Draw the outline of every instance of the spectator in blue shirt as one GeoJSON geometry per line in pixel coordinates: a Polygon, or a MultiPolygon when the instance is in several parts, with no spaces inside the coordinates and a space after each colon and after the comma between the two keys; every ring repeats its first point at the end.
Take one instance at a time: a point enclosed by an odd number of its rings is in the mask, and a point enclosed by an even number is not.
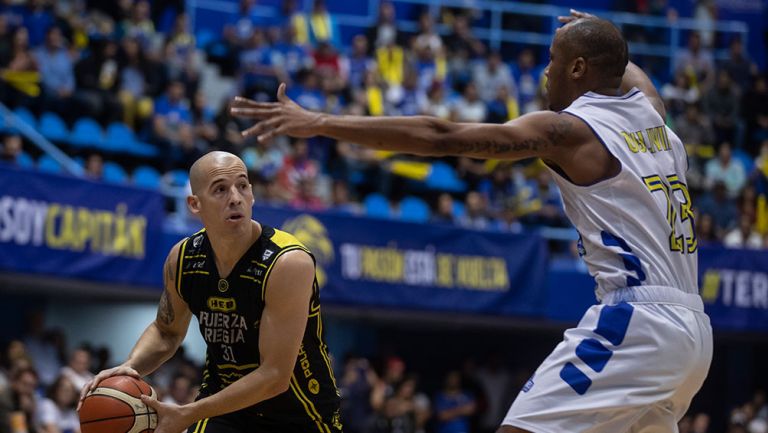
{"type": "Polygon", "coordinates": [[[40,71],[43,88],[42,92],[44,109],[50,110],[65,114],[72,109],[68,105],[75,88],[75,82],[74,67],[71,55],[67,49],[60,29],[55,26],[49,28],[45,37],[45,44],[34,51],[34,55],[40,71]]]}
{"type": "Polygon", "coordinates": [[[172,81],[168,86],[166,93],[155,100],[153,123],[153,133],[157,141],[167,146],[180,144],[181,140],[187,133],[183,129],[191,130],[192,126],[192,114],[187,100],[184,96],[185,89],[183,83],[176,81],[172,81]]]}
{"type": "Polygon", "coordinates": [[[523,49],[518,56],[517,62],[511,65],[511,70],[517,89],[518,98],[521,114],[524,114],[529,112],[539,110],[536,106],[535,101],[539,88],[540,80],[542,76],[543,68],[536,65],[533,51],[530,49],[523,49]]]}
{"type": "Polygon", "coordinates": [[[434,401],[434,405],[437,416],[438,423],[436,433],[470,433],[470,418],[474,413],[476,409],[476,405],[474,397],[462,389],[461,378],[460,372],[456,371],[451,371],[446,378],[444,387],[442,392],[438,393],[434,401]]]}
{"type": "Polygon", "coordinates": [[[31,47],[36,47],[40,45],[44,42],[47,33],[51,26],[53,26],[55,21],[53,16],[47,8],[44,0],[30,0],[29,5],[29,11],[23,15],[23,23],[29,33],[29,41],[31,47]]]}

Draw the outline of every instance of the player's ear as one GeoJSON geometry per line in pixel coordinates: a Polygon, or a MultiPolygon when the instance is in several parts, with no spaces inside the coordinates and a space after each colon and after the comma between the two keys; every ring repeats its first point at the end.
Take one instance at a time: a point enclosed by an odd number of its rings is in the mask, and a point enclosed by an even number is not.
{"type": "Polygon", "coordinates": [[[189,209],[191,213],[197,215],[200,211],[199,200],[197,196],[195,195],[189,195],[186,200],[187,202],[188,209],[189,209]]]}
{"type": "Polygon", "coordinates": [[[572,78],[576,79],[580,79],[585,75],[587,67],[587,61],[582,57],[578,57],[572,61],[570,72],[572,78]]]}

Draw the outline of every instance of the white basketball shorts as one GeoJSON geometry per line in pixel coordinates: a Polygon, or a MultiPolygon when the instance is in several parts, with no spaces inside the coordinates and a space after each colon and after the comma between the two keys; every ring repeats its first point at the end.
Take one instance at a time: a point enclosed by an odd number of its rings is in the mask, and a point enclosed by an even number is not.
{"type": "Polygon", "coordinates": [[[537,433],[664,433],[677,432],[677,421],[685,414],[691,401],[706,377],[712,357],[712,330],[699,295],[685,294],[674,288],[652,287],[639,290],[635,288],[621,290],[588,310],[576,328],[567,330],[562,341],[546,359],[522,389],[502,423],[537,433]]]}

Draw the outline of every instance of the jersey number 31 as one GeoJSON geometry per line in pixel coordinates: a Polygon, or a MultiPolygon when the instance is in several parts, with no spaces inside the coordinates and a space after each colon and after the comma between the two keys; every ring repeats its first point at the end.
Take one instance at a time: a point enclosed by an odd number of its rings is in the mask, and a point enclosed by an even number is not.
{"type": "Polygon", "coordinates": [[[669,175],[664,178],[658,175],[648,176],[643,178],[646,186],[651,192],[661,191],[664,195],[667,207],[666,216],[671,229],[669,240],[670,250],[684,253],[694,253],[697,249],[697,242],[695,234],[694,217],[691,207],[692,205],[689,193],[685,184],[680,181],[677,174],[669,175]],[[688,235],[684,234],[678,235],[676,231],[676,224],[678,214],[682,225],[687,225],[690,230],[688,235]],[[679,191],[682,199],[683,200],[679,200],[675,193],[679,191]],[[679,204],[679,210],[676,209],[676,204],[679,204]]]}

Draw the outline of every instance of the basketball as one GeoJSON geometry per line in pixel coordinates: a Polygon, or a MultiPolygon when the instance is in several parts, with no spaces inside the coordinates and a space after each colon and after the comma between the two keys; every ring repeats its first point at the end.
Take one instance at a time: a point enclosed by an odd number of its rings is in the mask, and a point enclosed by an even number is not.
{"type": "Polygon", "coordinates": [[[127,376],[114,376],[101,381],[98,386],[84,399],[79,415],[82,433],[152,433],[157,424],[157,416],[155,411],[144,404],[140,399],[141,395],[156,396],[154,389],[148,384],[142,380],[127,376]]]}

